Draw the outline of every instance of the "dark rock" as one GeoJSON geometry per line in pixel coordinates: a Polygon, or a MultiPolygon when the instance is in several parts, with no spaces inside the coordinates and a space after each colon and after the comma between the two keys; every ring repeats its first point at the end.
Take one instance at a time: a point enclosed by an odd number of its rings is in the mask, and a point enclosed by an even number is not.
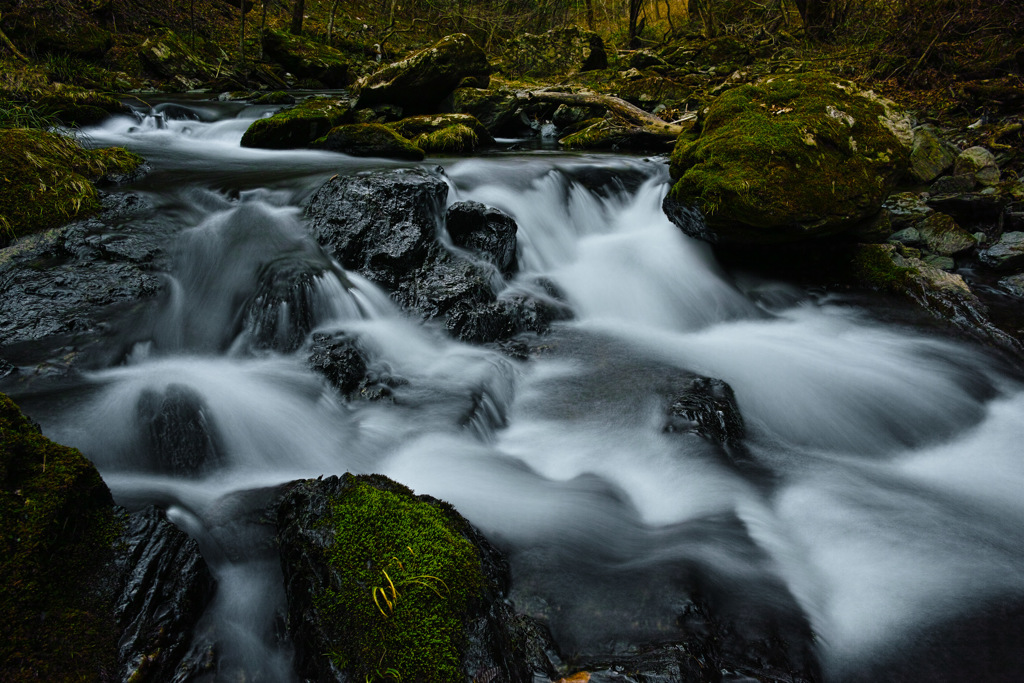
{"type": "Polygon", "coordinates": [[[857,230],[879,213],[882,203],[899,178],[907,162],[910,132],[906,118],[893,111],[888,103],[830,77],[810,74],[777,77],[731,89],[714,100],[705,112],[699,138],[681,136],[671,157],[670,170],[674,183],[664,202],[665,213],[690,235],[729,247],[773,245],[834,237],[857,230]],[[696,207],[706,218],[704,229],[696,231],[685,210],[696,207]],[[843,168],[840,177],[830,171],[843,168]]]}
{"type": "Polygon", "coordinates": [[[894,233],[889,237],[889,241],[898,242],[909,247],[921,247],[924,243],[919,231],[913,227],[908,227],[894,233]]]}
{"type": "Polygon", "coordinates": [[[1016,274],[1001,279],[998,284],[1014,296],[1020,298],[1024,299],[1024,274],[1016,274]]]}
{"type": "Polygon", "coordinates": [[[414,270],[422,265],[435,241],[442,209],[448,193],[448,185],[437,175],[417,169],[362,174],[329,180],[312,197],[306,211],[313,236],[347,269],[358,271],[391,291],[414,270]]]}
{"type": "Polygon", "coordinates": [[[194,630],[214,592],[215,582],[193,539],[169,522],[163,512],[152,507],[127,516],[124,530],[117,545],[118,553],[115,562],[118,588],[115,615],[120,636],[118,660],[122,681],[169,681],[178,671],[187,655],[194,630]]]}
{"type": "Polygon", "coordinates": [[[475,118],[467,114],[439,114],[405,118],[389,126],[427,152],[452,153],[472,152],[480,147],[493,144],[495,140],[489,131],[475,118]]]}
{"type": "Polygon", "coordinates": [[[358,390],[366,378],[368,361],[367,355],[358,345],[354,338],[344,333],[331,334],[317,333],[313,335],[308,364],[312,369],[322,375],[343,394],[349,394],[358,390]]]}
{"type": "Polygon", "coordinates": [[[992,186],[998,184],[1000,177],[1000,170],[992,152],[983,147],[975,146],[962,151],[955,159],[954,176],[967,175],[974,178],[978,183],[984,186],[992,186]]]}
{"type": "Polygon", "coordinates": [[[446,214],[446,226],[453,243],[457,246],[479,253],[493,263],[503,275],[508,276],[515,272],[517,267],[516,258],[516,233],[518,229],[514,219],[500,211],[477,202],[458,202],[449,207],[446,214]]]}
{"type": "Polygon", "coordinates": [[[375,123],[358,123],[338,126],[331,129],[326,135],[311,143],[313,148],[339,152],[353,156],[389,158],[417,161],[424,159],[424,151],[391,128],[375,123]]]}
{"type": "Polygon", "coordinates": [[[577,26],[569,26],[564,28],[553,29],[540,35],[524,34],[510,41],[505,50],[500,66],[501,72],[516,79],[523,76],[543,77],[604,69],[609,65],[603,40],[598,34],[584,30],[577,26]]]}
{"type": "Polygon", "coordinates": [[[496,298],[491,283],[491,272],[489,268],[452,253],[438,243],[433,243],[421,267],[400,281],[393,294],[394,299],[407,309],[415,311],[427,319],[438,318],[447,314],[458,306],[475,306],[492,302],[496,298]]]}
{"type": "Polygon", "coordinates": [[[209,412],[202,398],[191,388],[178,384],[169,384],[163,392],[148,389],[140,395],[137,406],[137,423],[144,426],[145,455],[152,456],[156,470],[179,476],[194,476],[205,473],[222,464],[223,458],[218,431],[208,416],[209,412]]]}
{"type": "Polygon", "coordinates": [[[954,175],[938,178],[929,188],[929,194],[933,196],[954,195],[962,194],[972,192],[977,186],[977,182],[973,175],[954,175]]]}
{"type": "Polygon", "coordinates": [[[253,100],[252,104],[261,105],[292,105],[296,104],[296,99],[291,95],[283,91],[274,91],[260,96],[253,100]]]}
{"type": "Polygon", "coordinates": [[[950,215],[961,225],[968,225],[998,220],[1009,200],[998,193],[971,193],[934,195],[928,199],[928,205],[937,210],[950,215]]]}
{"type": "Polygon", "coordinates": [[[998,271],[1005,271],[1017,269],[1024,267],[1024,232],[1009,232],[1003,234],[997,243],[980,253],[980,260],[987,266],[998,271]]]}
{"type": "Polygon", "coordinates": [[[663,431],[673,433],[678,432],[695,434],[726,446],[738,446],[745,437],[745,427],[732,389],[725,381],[694,375],[687,386],[680,387],[677,394],[672,397],[663,431]]]}
{"type": "Polygon", "coordinates": [[[453,98],[453,111],[473,116],[494,136],[516,137],[529,131],[529,127],[522,124],[519,114],[521,104],[512,89],[496,89],[460,88],[455,91],[453,98]]]}
{"type": "Polygon", "coordinates": [[[532,679],[527,644],[514,637],[524,635],[504,597],[509,581],[507,560],[449,505],[426,496],[415,497],[410,490],[379,475],[358,477],[349,475],[292,483],[278,507],[278,539],[288,607],[288,633],[296,647],[296,667],[302,677],[324,681],[348,681],[391,668],[409,680],[503,680],[526,683],[532,679]],[[425,573],[446,592],[445,609],[433,606],[428,644],[421,634],[425,624],[416,616],[420,603],[437,604],[437,595],[428,589],[416,590],[415,583],[425,573]],[[398,600],[374,602],[370,588],[378,581],[384,585],[382,596],[398,600]],[[335,542],[343,543],[343,554],[336,551],[335,542]],[[462,558],[450,565],[448,558],[462,558]]]}
{"type": "Polygon", "coordinates": [[[472,343],[492,343],[509,339],[525,332],[541,334],[547,331],[553,322],[571,319],[571,313],[565,305],[549,299],[530,296],[516,295],[478,306],[458,306],[448,316],[446,324],[448,329],[455,338],[472,343]]]}
{"type": "Polygon", "coordinates": [[[466,34],[453,34],[442,39],[432,46],[390,65],[359,81],[356,85],[359,108],[385,103],[400,106],[409,113],[435,113],[442,102],[467,78],[474,79],[478,87],[486,87],[489,81],[490,67],[482,50],[466,34]]]}
{"type": "Polygon", "coordinates": [[[267,264],[260,270],[258,287],[245,306],[244,325],[248,331],[254,348],[291,352],[299,347],[317,322],[314,307],[316,280],[325,273],[324,264],[311,261],[300,256],[278,259],[267,264]]]}

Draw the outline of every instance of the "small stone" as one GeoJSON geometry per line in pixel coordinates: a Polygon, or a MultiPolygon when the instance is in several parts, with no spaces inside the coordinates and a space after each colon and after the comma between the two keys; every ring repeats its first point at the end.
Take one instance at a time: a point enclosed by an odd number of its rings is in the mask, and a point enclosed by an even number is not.
{"type": "Polygon", "coordinates": [[[999,271],[1010,270],[1024,266],[1024,232],[1005,232],[997,243],[980,254],[980,258],[983,263],[993,269],[999,271]]]}
{"type": "Polygon", "coordinates": [[[1024,273],[1020,273],[1003,278],[999,281],[999,285],[1005,289],[1015,297],[1024,298],[1024,273]]]}
{"type": "Polygon", "coordinates": [[[928,251],[940,256],[951,256],[968,250],[976,246],[976,239],[969,233],[959,226],[951,216],[943,213],[934,213],[916,226],[928,251]]]}
{"type": "Polygon", "coordinates": [[[924,243],[920,233],[915,227],[909,227],[892,234],[889,239],[890,242],[898,242],[911,247],[919,246],[924,243]]]}
{"type": "Polygon", "coordinates": [[[975,146],[962,151],[956,160],[954,168],[954,175],[972,175],[980,184],[988,186],[998,184],[1000,177],[1000,171],[992,152],[983,147],[975,146]]]}
{"type": "Polygon", "coordinates": [[[889,212],[891,225],[896,229],[910,227],[933,213],[933,209],[927,205],[926,197],[916,192],[903,192],[890,195],[882,206],[889,212]]]}

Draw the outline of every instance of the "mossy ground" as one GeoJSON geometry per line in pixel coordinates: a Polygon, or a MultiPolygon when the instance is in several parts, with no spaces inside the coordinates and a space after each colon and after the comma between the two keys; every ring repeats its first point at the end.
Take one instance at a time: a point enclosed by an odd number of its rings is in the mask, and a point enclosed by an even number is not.
{"type": "Polygon", "coordinates": [[[101,570],[112,557],[112,546],[120,530],[110,494],[93,465],[77,450],[56,444],[44,437],[9,398],[0,394],[0,587],[0,606],[4,636],[0,640],[0,679],[7,681],[97,681],[115,670],[118,632],[114,626],[111,606],[98,597],[101,570]]]}
{"type": "Polygon", "coordinates": [[[317,607],[330,617],[339,640],[330,655],[337,666],[352,671],[356,680],[396,679],[405,682],[454,683],[466,680],[461,668],[464,622],[468,609],[485,588],[479,554],[471,543],[457,531],[442,504],[417,500],[408,490],[380,478],[387,486],[375,485],[374,477],[358,478],[346,474],[348,488],[333,504],[331,518],[325,521],[336,535],[328,557],[333,569],[342,576],[343,586],[320,597],[317,607]]]}
{"type": "Polygon", "coordinates": [[[23,128],[0,128],[0,145],[5,151],[0,159],[0,244],[23,235],[49,229],[98,210],[99,202],[92,180],[109,173],[125,173],[138,167],[143,161],[138,155],[119,148],[85,150],[73,139],[53,133],[23,128]]]}

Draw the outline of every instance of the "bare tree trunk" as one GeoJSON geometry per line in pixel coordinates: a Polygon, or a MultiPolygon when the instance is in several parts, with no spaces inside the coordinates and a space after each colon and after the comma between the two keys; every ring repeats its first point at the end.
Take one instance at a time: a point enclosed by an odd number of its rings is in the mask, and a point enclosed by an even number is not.
{"type": "Polygon", "coordinates": [[[259,60],[262,62],[264,56],[263,47],[266,28],[267,8],[268,0],[262,0],[262,6],[261,21],[259,35],[259,47],[260,45],[259,60]]]}
{"type": "Polygon", "coordinates": [[[290,31],[293,35],[301,35],[304,16],[304,12],[305,0],[294,0],[294,1],[290,31]]]}
{"type": "Polygon", "coordinates": [[[239,0],[240,8],[240,67],[244,67],[245,59],[245,17],[246,13],[245,8],[245,0],[239,0]]]}
{"type": "Polygon", "coordinates": [[[628,0],[628,17],[629,21],[628,28],[628,48],[635,49],[638,45],[638,40],[639,34],[642,29],[642,24],[640,17],[643,8],[644,0],[628,0]]]}
{"type": "Polygon", "coordinates": [[[327,43],[329,46],[333,46],[333,35],[335,24],[336,11],[340,0],[334,0],[331,6],[330,10],[327,37],[327,43]]]}
{"type": "Polygon", "coordinates": [[[595,30],[595,17],[593,4],[593,0],[585,0],[586,16],[588,30],[593,31],[595,30]]]}

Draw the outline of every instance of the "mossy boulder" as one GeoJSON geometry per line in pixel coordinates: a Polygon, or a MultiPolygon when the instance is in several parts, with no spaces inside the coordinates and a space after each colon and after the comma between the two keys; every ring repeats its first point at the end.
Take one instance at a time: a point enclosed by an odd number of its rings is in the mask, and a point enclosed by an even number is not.
{"type": "Polygon", "coordinates": [[[977,244],[977,238],[959,226],[951,216],[943,213],[934,212],[915,226],[926,249],[933,254],[940,256],[953,256],[974,248],[977,244]]]}
{"type": "Polygon", "coordinates": [[[663,153],[667,151],[671,142],[660,136],[649,133],[641,129],[623,126],[610,119],[599,118],[589,120],[558,140],[559,144],[567,150],[628,150],[636,152],[645,152],[663,153]]]}
{"type": "Polygon", "coordinates": [[[409,489],[379,475],[363,476],[347,475],[293,483],[278,508],[278,535],[288,603],[288,630],[296,646],[296,663],[300,676],[317,680],[393,680],[459,683],[473,679],[487,663],[480,661],[479,637],[496,626],[487,619],[488,605],[502,593],[501,580],[489,569],[500,563],[494,550],[449,504],[426,496],[415,496],[409,489]]]}
{"type": "Polygon", "coordinates": [[[270,30],[264,33],[263,40],[264,53],[266,57],[276,62],[298,79],[318,81],[328,88],[343,88],[351,84],[354,80],[350,58],[338,50],[301,36],[296,36],[283,31],[270,30]]]}
{"type": "Polygon", "coordinates": [[[99,202],[93,181],[109,174],[124,174],[142,165],[142,158],[121,148],[85,150],[75,140],[56,134],[32,129],[0,129],[0,145],[6,152],[0,156],[0,245],[23,235],[46,230],[99,210],[99,202]]]}
{"type": "Polygon", "coordinates": [[[548,77],[608,68],[608,60],[603,41],[599,35],[576,26],[568,26],[537,35],[527,33],[510,41],[507,45],[499,67],[503,74],[514,78],[525,77],[548,77]]]}
{"type": "Polygon", "coordinates": [[[673,185],[664,203],[665,212],[686,232],[725,246],[746,246],[797,242],[854,232],[874,217],[906,168],[912,136],[909,121],[892,110],[888,103],[850,83],[825,74],[804,74],[768,78],[727,91],[703,111],[703,122],[698,138],[680,137],[670,158],[673,185]],[[705,216],[706,225],[696,230],[688,212],[695,207],[705,216]]]}
{"type": "Polygon", "coordinates": [[[358,81],[355,89],[358,93],[358,108],[367,107],[379,104],[391,104],[399,106],[409,113],[434,113],[461,83],[469,79],[478,87],[486,87],[489,83],[490,66],[484,53],[466,34],[453,34],[442,39],[430,47],[415,53],[376,72],[358,81]]]}
{"type": "Polygon", "coordinates": [[[353,156],[402,159],[418,161],[424,159],[424,151],[390,128],[381,124],[367,123],[365,124],[347,124],[335,127],[324,136],[313,142],[311,146],[315,148],[339,152],[353,156]]]}
{"type": "Polygon", "coordinates": [[[485,127],[474,117],[464,114],[439,114],[410,117],[394,123],[390,127],[411,140],[413,144],[427,152],[450,153],[463,153],[472,152],[485,145],[494,144],[494,139],[485,127]]]}
{"type": "Polygon", "coordinates": [[[4,638],[0,639],[0,679],[7,681],[50,680],[99,680],[85,672],[115,671],[119,632],[113,618],[113,607],[98,590],[104,570],[114,557],[112,545],[120,530],[111,495],[94,466],[79,451],[55,443],[44,437],[9,398],[0,394],[0,554],[0,611],[3,615],[4,638]]]}
{"type": "Polygon", "coordinates": [[[290,149],[306,147],[315,140],[324,136],[334,127],[345,123],[350,113],[350,107],[342,101],[329,98],[310,98],[289,109],[277,113],[270,117],[256,120],[245,132],[241,140],[241,146],[246,147],[273,149],[290,149]]]}
{"type": "Polygon", "coordinates": [[[515,136],[523,126],[519,116],[521,104],[512,88],[499,87],[489,89],[462,87],[453,92],[453,112],[474,116],[493,136],[515,136]]]}

